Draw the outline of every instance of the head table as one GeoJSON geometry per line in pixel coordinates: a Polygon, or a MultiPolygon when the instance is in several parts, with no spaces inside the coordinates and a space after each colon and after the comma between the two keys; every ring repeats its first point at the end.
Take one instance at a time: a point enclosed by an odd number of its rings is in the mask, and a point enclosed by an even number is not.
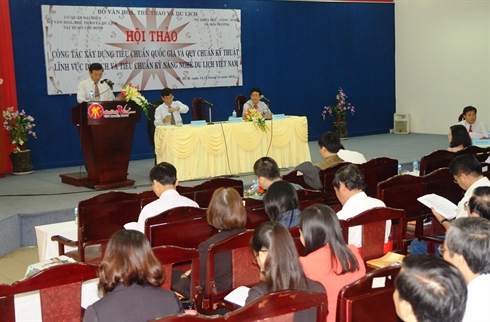
{"type": "Polygon", "coordinates": [[[292,116],[287,116],[282,119],[266,120],[268,130],[264,132],[250,122],[242,122],[236,123],[222,122],[211,125],[197,126],[185,125],[180,127],[176,126],[157,126],[155,132],[155,152],[158,163],[165,161],[171,163],[176,167],[179,181],[207,178],[226,175],[234,175],[253,171],[253,165],[258,158],[269,156],[275,160],[280,168],[293,167],[305,161],[312,161],[308,144],[308,126],[306,117],[292,116]]]}

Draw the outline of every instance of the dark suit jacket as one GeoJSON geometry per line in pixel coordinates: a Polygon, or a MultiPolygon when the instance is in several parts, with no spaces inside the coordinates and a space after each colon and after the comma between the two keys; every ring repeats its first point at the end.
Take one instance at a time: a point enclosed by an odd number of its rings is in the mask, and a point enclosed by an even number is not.
{"type": "Polygon", "coordinates": [[[173,292],[156,287],[150,286],[145,287],[135,284],[125,288],[122,284],[118,284],[114,290],[95,303],[87,307],[83,320],[84,322],[113,321],[126,321],[130,322],[143,321],[147,321],[156,318],[178,313],[183,313],[182,305],[173,292]]]}

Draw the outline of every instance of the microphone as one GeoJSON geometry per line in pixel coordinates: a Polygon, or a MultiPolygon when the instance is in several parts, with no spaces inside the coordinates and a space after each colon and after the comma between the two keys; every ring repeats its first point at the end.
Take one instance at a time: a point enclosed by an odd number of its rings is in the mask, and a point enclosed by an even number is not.
{"type": "Polygon", "coordinates": [[[263,95],[262,94],[260,99],[262,99],[266,101],[268,103],[270,103],[270,100],[268,99],[263,95]]]}
{"type": "Polygon", "coordinates": [[[104,79],[100,81],[100,84],[107,83],[108,87],[109,86],[112,90],[113,88],[114,83],[110,80],[108,79],[104,79]]]}
{"type": "Polygon", "coordinates": [[[212,107],[215,105],[203,99],[203,102],[207,105],[212,107]]]}

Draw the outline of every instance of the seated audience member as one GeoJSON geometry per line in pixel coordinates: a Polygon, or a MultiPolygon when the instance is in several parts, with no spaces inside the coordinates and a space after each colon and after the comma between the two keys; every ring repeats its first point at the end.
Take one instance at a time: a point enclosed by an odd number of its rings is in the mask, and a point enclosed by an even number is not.
{"type": "Polygon", "coordinates": [[[287,229],[298,225],[298,218],[301,211],[299,209],[299,202],[297,192],[291,184],[285,181],[280,180],[273,183],[269,188],[263,197],[263,201],[266,213],[271,221],[277,221],[284,225],[287,229]]]}
{"type": "Polygon", "coordinates": [[[89,78],[86,79],[78,84],[77,91],[77,99],[78,103],[90,101],[111,101],[115,99],[112,89],[107,82],[101,83],[100,81],[102,77],[104,71],[103,66],[99,63],[92,63],[89,67],[89,78]],[[93,98],[90,97],[90,93],[92,90],[93,98]]]}
{"type": "Polygon", "coordinates": [[[154,255],[147,238],[140,232],[133,230],[119,230],[110,239],[104,257],[99,268],[99,279],[98,290],[105,296],[87,308],[84,315],[83,322],[100,321],[146,321],[160,317],[184,312],[181,304],[174,293],[160,288],[165,278],[165,274],[160,263],[154,255]]]}
{"type": "Polygon", "coordinates": [[[172,124],[177,124],[175,123],[182,120],[181,114],[185,114],[189,111],[189,107],[179,101],[174,101],[173,91],[169,88],[164,88],[161,92],[161,97],[163,101],[161,105],[156,108],[155,113],[155,117],[154,122],[155,126],[160,126],[164,125],[164,122],[168,122],[172,124]],[[172,116],[168,116],[168,112],[172,114],[172,116]]]}
{"type": "Polygon", "coordinates": [[[337,134],[330,132],[324,132],[318,140],[319,150],[320,155],[325,160],[315,165],[322,170],[343,162],[345,161],[340,158],[337,154],[341,147],[340,140],[337,134]]]}
{"type": "Polygon", "coordinates": [[[328,313],[327,321],[336,322],[337,299],[339,292],[343,287],[354,282],[364,276],[366,273],[365,265],[355,245],[346,245],[342,233],[339,221],[334,211],[329,207],[322,204],[307,207],[300,215],[299,221],[300,239],[305,248],[307,256],[299,258],[306,276],[311,279],[320,282],[326,290],[328,301],[328,313]]]}
{"type": "Polygon", "coordinates": [[[454,125],[450,127],[450,130],[448,135],[449,147],[447,150],[451,152],[457,152],[462,150],[467,147],[472,145],[472,142],[470,137],[463,125],[454,125]]]}
{"type": "Polygon", "coordinates": [[[464,315],[467,296],[467,292],[464,278],[456,268],[438,257],[427,255],[415,255],[404,258],[401,270],[395,280],[395,291],[393,294],[393,299],[398,317],[405,322],[412,321],[441,322],[439,321],[452,322],[460,322],[464,315]]]}
{"type": "Polygon", "coordinates": [[[124,228],[133,228],[144,233],[146,219],[153,217],[167,210],[177,207],[185,206],[196,207],[200,206],[194,201],[186,197],[182,196],[176,191],[176,187],[178,184],[176,167],[166,162],[162,162],[152,168],[149,176],[152,183],[152,189],[155,193],[158,199],[150,203],[143,208],[139,216],[137,224],[135,223],[126,224],[124,228]]]}
{"type": "MultiPolygon", "coordinates": [[[[338,169],[332,183],[337,197],[339,201],[344,207],[337,214],[338,218],[344,220],[355,216],[367,210],[377,207],[386,207],[383,201],[367,196],[364,191],[366,186],[364,176],[358,167],[353,164],[349,164],[338,169]]],[[[362,247],[362,226],[349,228],[349,239],[348,244],[352,244],[359,248],[362,247]]],[[[385,243],[388,243],[391,227],[391,220],[386,220],[385,243]]]]}
{"type": "MultiPolygon", "coordinates": [[[[248,303],[261,296],[268,293],[284,290],[295,290],[311,292],[325,292],[324,287],[319,283],[309,279],[305,275],[298,258],[298,253],[290,233],[283,225],[278,222],[271,221],[262,224],[255,229],[251,242],[251,247],[261,272],[261,282],[250,289],[246,301],[248,303]]],[[[294,321],[316,321],[316,309],[310,309],[295,313],[294,321]]],[[[328,299],[335,301],[337,299],[328,299]]]]}
{"type": "Polygon", "coordinates": [[[474,189],[473,194],[469,200],[468,205],[468,213],[469,217],[481,217],[490,220],[490,186],[484,186],[482,187],[478,187],[474,189]]]}
{"type": "Polygon", "coordinates": [[[477,120],[477,109],[472,106],[466,106],[463,111],[464,120],[458,123],[464,126],[472,139],[477,139],[486,138],[488,135],[487,127],[484,123],[477,120]]]}
{"type": "Polygon", "coordinates": [[[489,321],[490,287],[490,220],[483,218],[461,218],[454,221],[447,232],[447,236],[441,250],[444,259],[458,268],[464,277],[467,284],[468,296],[466,304],[466,309],[463,321],[473,322],[480,321],[489,321]]]}
{"type": "MultiPolygon", "coordinates": [[[[233,188],[222,188],[215,189],[212,197],[206,212],[208,224],[217,229],[219,232],[203,242],[198,246],[200,271],[199,271],[200,285],[204,291],[206,278],[207,250],[210,245],[217,243],[246,230],[245,226],[247,219],[246,211],[243,205],[241,197],[237,191],[233,188]]],[[[218,292],[224,291],[232,288],[232,265],[230,252],[223,252],[215,255],[215,260],[216,264],[214,270],[214,281],[216,282],[218,292]]],[[[190,296],[190,284],[188,276],[192,271],[188,271],[183,274],[177,274],[173,279],[173,283],[172,288],[188,299],[190,296]]]]}
{"type": "Polygon", "coordinates": [[[359,152],[356,151],[346,150],[342,144],[341,145],[340,149],[337,154],[344,162],[349,162],[355,164],[361,164],[367,162],[366,157],[365,159],[364,155],[359,152]]]}
{"type": "MultiPolygon", "coordinates": [[[[270,185],[275,182],[282,180],[280,176],[280,171],[278,166],[275,160],[269,157],[263,157],[259,159],[254,163],[254,173],[257,178],[257,184],[265,190],[269,189],[270,185]]],[[[297,184],[291,183],[296,190],[305,189],[297,184]]]]}
{"type": "Polygon", "coordinates": [[[249,109],[256,109],[259,113],[263,115],[265,119],[271,119],[272,117],[272,113],[267,104],[261,101],[260,101],[262,97],[262,91],[258,88],[252,88],[250,92],[250,95],[251,99],[249,100],[244,104],[242,117],[245,117],[248,112],[249,109]]]}
{"type": "MultiPolygon", "coordinates": [[[[483,175],[481,165],[474,155],[464,154],[453,159],[449,166],[449,171],[453,176],[454,180],[462,189],[466,191],[463,197],[459,203],[455,212],[456,218],[468,217],[467,205],[474,191],[478,187],[485,187],[490,186],[490,180],[483,175]]],[[[414,239],[410,245],[410,254],[427,254],[427,242],[414,239]]],[[[431,209],[434,216],[446,230],[450,227],[451,222],[432,208],[431,209]]],[[[439,255],[438,249],[436,249],[434,254],[439,255]]],[[[445,237],[442,235],[438,237],[445,237]]]]}

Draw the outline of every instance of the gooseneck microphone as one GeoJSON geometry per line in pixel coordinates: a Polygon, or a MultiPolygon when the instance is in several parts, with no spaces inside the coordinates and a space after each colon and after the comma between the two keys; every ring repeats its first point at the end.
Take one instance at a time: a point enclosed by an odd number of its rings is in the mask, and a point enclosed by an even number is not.
{"type": "Polygon", "coordinates": [[[212,107],[215,105],[203,99],[204,104],[205,104],[212,107]]]}
{"type": "Polygon", "coordinates": [[[260,98],[264,100],[268,103],[270,103],[270,100],[268,99],[263,95],[262,94],[260,98]]]}

